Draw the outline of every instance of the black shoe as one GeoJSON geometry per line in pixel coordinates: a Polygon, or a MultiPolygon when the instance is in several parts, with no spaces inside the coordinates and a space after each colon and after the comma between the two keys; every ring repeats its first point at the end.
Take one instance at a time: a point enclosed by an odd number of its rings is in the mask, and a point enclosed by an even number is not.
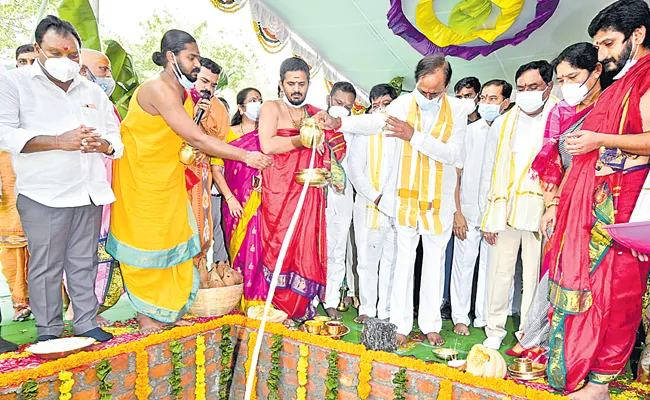
{"type": "Polygon", "coordinates": [[[37,337],[36,343],[45,341],[54,339],[58,339],[60,337],[53,335],[42,335],[37,337]]]}
{"type": "Polygon", "coordinates": [[[449,301],[445,300],[441,308],[441,316],[442,320],[451,320],[452,318],[452,314],[451,305],[449,301]]]}
{"type": "Polygon", "coordinates": [[[4,339],[0,338],[0,353],[14,352],[18,350],[18,346],[15,344],[4,339]]]}
{"type": "Polygon", "coordinates": [[[99,342],[106,342],[112,339],[113,339],[113,335],[111,333],[107,332],[102,329],[98,327],[76,336],[86,337],[90,337],[93,338],[99,342]]]}

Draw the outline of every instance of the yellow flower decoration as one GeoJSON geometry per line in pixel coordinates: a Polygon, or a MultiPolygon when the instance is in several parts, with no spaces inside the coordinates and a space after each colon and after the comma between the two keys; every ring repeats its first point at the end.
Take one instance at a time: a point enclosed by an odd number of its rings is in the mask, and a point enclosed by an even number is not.
{"type": "Polygon", "coordinates": [[[251,366],[254,349],[257,338],[257,333],[258,332],[254,331],[249,334],[248,343],[248,357],[244,365],[246,374],[246,383],[248,380],[249,373],[254,373],[253,389],[251,392],[251,400],[255,400],[256,398],[257,379],[257,375],[255,371],[251,371],[251,366]]]}
{"type": "Polygon", "coordinates": [[[70,400],[72,396],[71,393],[72,388],[75,382],[72,378],[72,373],[66,371],[62,371],[58,373],[58,378],[61,382],[59,389],[59,400],[70,400]]]}
{"type": "Polygon", "coordinates": [[[205,374],[205,348],[206,350],[205,341],[205,337],[202,335],[198,335],[196,339],[196,353],[195,357],[196,371],[195,396],[195,400],[205,400],[206,391],[205,374]]]}
{"type": "Polygon", "coordinates": [[[136,354],[136,372],[135,393],[137,400],[147,400],[151,392],[151,388],[149,384],[149,369],[148,365],[149,359],[148,352],[144,349],[136,354]]]}
{"type": "Polygon", "coordinates": [[[453,384],[450,380],[446,379],[440,382],[438,395],[437,399],[440,400],[450,400],[452,399],[453,389],[453,384]]]}
{"type": "Polygon", "coordinates": [[[299,354],[300,356],[297,365],[298,387],[296,391],[297,399],[300,400],[304,400],[306,395],[307,375],[307,371],[309,363],[307,358],[309,354],[309,347],[305,344],[299,344],[299,354]]]}
{"type": "Polygon", "coordinates": [[[371,379],[372,361],[372,352],[367,351],[360,355],[360,371],[358,375],[358,381],[357,392],[360,399],[367,399],[370,393],[371,387],[369,383],[371,379]]]}

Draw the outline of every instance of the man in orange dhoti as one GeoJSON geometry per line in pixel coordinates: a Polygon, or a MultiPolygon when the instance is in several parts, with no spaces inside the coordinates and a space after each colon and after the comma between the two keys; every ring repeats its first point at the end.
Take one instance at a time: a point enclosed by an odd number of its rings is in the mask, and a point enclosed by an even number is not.
{"type": "MultiPolygon", "coordinates": [[[[284,93],[282,100],[265,102],[261,109],[259,132],[261,148],[264,153],[273,155],[273,165],[262,172],[262,222],[263,264],[266,279],[270,282],[280,250],[303,187],[295,181],[295,173],[309,167],[312,150],[303,147],[300,140],[299,133],[304,120],[316,114],[319,110],[305,102],[309,84],[309,67],[305,61],[295,57],[284,60],[280,72],[280,86],[284,93]]],[[[297,225],[289,244],[289,249],[283,264],[272,305],[287,313],[292,320],[310,318],[317,312],[312,301],[316,295],[323,300],[325,293],[327,256],[326,251],[325,204],[325,190],[319,187],[309,187],[297,225]]],[[[345,144],[342,134],[325,131],[326,149],[320,148],[315,156],[313,168],[326,168],[330,161],[331,151],[339,161],[345,153],[345,144]]]]}
{"type": "Polygon", "coordinates": [[[555,388],[572,391],[587,378],[589,382],[584,388],[569,397],[576,399],[609,399],[608,385],[624,367],[634,347],[636,332],[642,317],[642,297],[646,289],[646,280],[650,266],[645,255],[640,256],[623,245],[615,243],[603,227],[610,224],[628,222],[648,173],[650,149],[650,34],[650,10],[647,3],[641,0],[617,1],[599,13],[589,26],[589,33],[599,50],[599,59],[608,73],[617,73],[615,83],[604,91],[585,120],[582,129],[568,137],[566,148],[573,156],[573,163],[562,184],[555,229],[544,262],[549,268],[549,299],[551,303],[551,332],[548,368],[549,383],[555,388]]]}

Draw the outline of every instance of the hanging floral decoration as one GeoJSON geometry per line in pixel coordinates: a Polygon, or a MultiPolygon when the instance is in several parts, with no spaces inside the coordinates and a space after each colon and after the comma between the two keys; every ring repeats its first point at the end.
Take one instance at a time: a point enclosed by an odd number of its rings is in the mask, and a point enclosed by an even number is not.
{"type": "Polygon", "coordinates": [[[406,400],[405,396],[403,395],[407,393],[407,388],[408,378],[406,374],[406,369],[402,366],[396,374],[392,382],[395,384],[394,393],[394,400],[406,400]]]}
{"type": "Polygon", "coordinates": [[[221,370],[219,377],[219,396],[221,400],[228,400],[230,396],[230,384],[233,377],[233,370],[231,364],[231,362],[234,351],[232,344],[232,339],[230,333],[232,328],[228,325],[224,325],[221,329],[221,342],[219,347],[221,354],[220,364],[221,370]]]}
{"type": "Polygon", "coordinates": [[[181,396],[183,389],[181,383],[181,375],[180,370],[185,366],[182,362],[182,352],[183,346],[181,342],[175,339],[170,342],[170,349],[171,355],[172,371],[170,377],[168,381],[171,386],[171,394],[176,397],[181,396]]]}
{"type": "Polygon", "coordinates": [[[244,365],[246,374],[246,381],[247,383],[249,374],[254,374],[253,385],[253,389],[251,393],[251,400],[256,400],[257,377],[257,373],[253,370],[251,372],[251,366],[254,349],[257,338],[257,333],[258,332],[254,331],[249,334],[248,343],[248,357],[244,365]]]}
{"type": "Polygon", "coordinates": [[[337,351],[333,350],[327,357],[328,365],[327,377],[325,382],[326,386],[326,400],[338,400],[338,393],[339,381],[340,373],[338,367],[339,356],[337,351]]]}
{"type": "Polygon", "coordinates": [[[71,391],[73,386],[75,382],[72,378],[72,373],[67,371],[62,371],[58,373],[58,378],[61,382],[59,389],[59,400],[69,400],[72,398],[71,391]]]}
{"type": "Polygon", "coordinates": [[[104,359],[98,363],[96,367],[96,374],[99,381],[99,390],[100,400],[111,400],[112,398],[111,392],[113,388],[114,384],[112,382],[108,382],[107,379],[108,375],[112,372],[112,367],[108,359],[104,359]]]}
{"type": "Polygon", "coordinates": [[[453,390],[453,386],[452,382],[448,379],[445,379],[440,382],[438,395],[437,399],[440,400],[452,400],[453,390]]]}
{"type": "Polygon", "coordinates": [[[267,386],[269,390],[268,399],[271,400],[280,400],[278,383],[279,384],[281,376],[280,363],[280,352],[282,348],[282,343],[283,339],[281,335],[275,334],[272,338],[273,342],[271,346],[271,368],[269,372],[269,376],[267,380],[267,386]]]}
{"type": "Polygon", "coordinates": [[[228,13],[233,13],[239,11],[246,4],[248,0],[211,0],[212,4],[221,11],[228,13]]]}
{"type": "Polygon", "coordinates": [[[39,392],[38,383],[33,379],[29,379],[22,384],[19,392],[20,394],[20,398],[24,400],[36,400],[39,392]]]}
{"type": "Polygon", "coordinates": [[[195,400],[206,400],[205,363],[205,348],[206,350],[205,341],[205,337],[202,335],[198,335],[196,339],[195,366],[196,364],[195,393],[195,400]]]}
{"type": "Polygon", "coordinates": [[[371,388],[370,384],[372,367],[372,356],[370,352],[366,352],[360,355],[360,362],[359,366],[360,370],[358,376],[358,382],[357,391],[359,398],[363,400],[368,398],[371,388]]]}
{"type": "Polygon", "coordinates": [[[297,399],[300,400],[306,400],[307,371],[308,367],[309,346],[305,344],[299,344],[299,359],[297,365],[298,387],[296,391],[297,399]]]}

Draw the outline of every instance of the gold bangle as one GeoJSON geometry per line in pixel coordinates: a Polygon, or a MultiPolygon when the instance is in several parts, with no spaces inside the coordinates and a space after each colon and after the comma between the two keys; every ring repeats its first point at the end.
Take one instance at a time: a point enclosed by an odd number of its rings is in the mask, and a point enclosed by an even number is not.
{"type": "Polygon", "coordinates": [[[546,202],[545,205],[546,208],[549,208],[553,206],[557,206],[559,205],[559,201],[552,201],[550,202],[546,202]]]}
{"type": "Polygon", "coordinates": [[[226,203],[228,203],[230,199],[233,199],[234,197],[234,195],[229,196],[226,200],[226,203]]]}

